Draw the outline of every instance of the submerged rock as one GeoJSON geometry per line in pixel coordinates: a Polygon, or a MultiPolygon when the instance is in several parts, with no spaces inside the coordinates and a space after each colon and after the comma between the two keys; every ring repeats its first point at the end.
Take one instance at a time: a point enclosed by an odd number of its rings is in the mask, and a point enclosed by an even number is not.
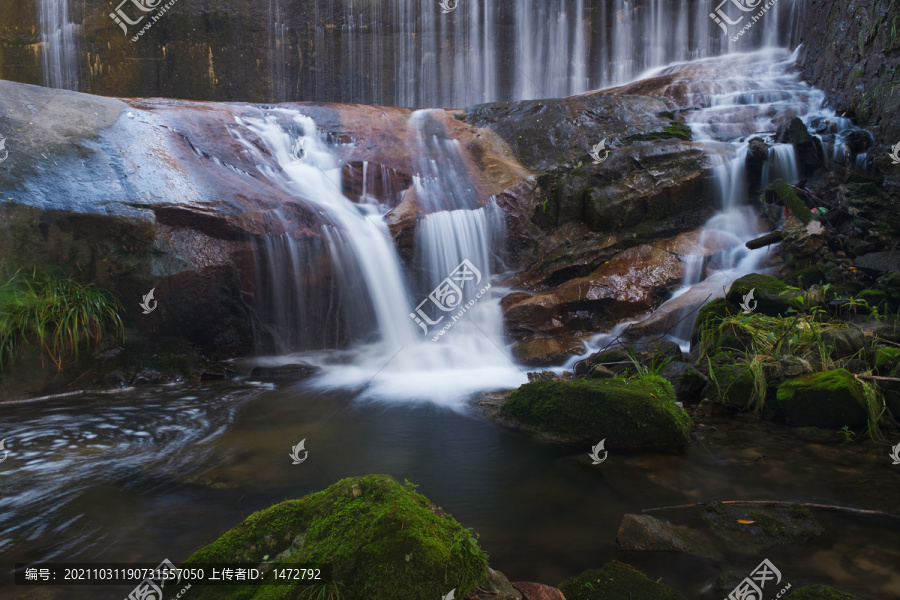
{"type": "MultiPolygon", "coordinates": [[[[208,563],[256,563],[267,571],[269,563],[287,566],[302,563],[331,563],[341,597],[350,600],[422,600],[441,597],[453,588],[461,599],[488,575],[487,559],[470,532],[408,485],[401,485],[388,475],[368,475],[341,480],[323,491],[295,500],[289,500],[253,514],[242,523],[190,557],[183,566],[188,568],[208,563]]],[[[207,586],[197,587],[195,597],[199,600],[235,600],[261,596],[263,587],[258,584],[207,586]]],[[[266,598],[289,598],[304,588],[282,585],[267,587],[266,598]]]]}
{"type": "Polygon", "coordinates": [[[645,574],[631,566],[618,561],[612,561],[599,569],[588,570],[559,584],[559,589],[564,593],[567,600],[687,600],[683,595],[663,584],[652,581],[645,574]]]}
{"type": "Polygon", "coordinates": [[[595,442],[605,438],[607,449],[637,449],[675,447],[687,444],[690,439],[691,419],[676,403],[671,383],[659,377],[648,376],[640,380],[602,379],[527,383],[516,390],[501,410],[501,415],[524,428],[546,434],[555,439],[575,443],[595,442]]]}
{"type": "Polygon", "coordinates": [[[710,502],[706,507],[703,514],[703,520],[710,524],[712,533],[725,541],[731,546],[748,554],[753,554],[756,550],[767,546],[805,543],[822,534],[824,530],[814,517],[810,510],[798,503],[787,506],[778,506],[726,504],[719,502],[710,502]]]}
{"type": "Polygon", "coordinates": [[[867,420],[866,400],[863,388],[859,381],[846,369],[836,369],[787,380],[779,386],[777,393],[778,406],[788,422],[796,425],[838,429],[844,426],[855,428],[865,424],[867,420]]]}
{"type": "Polygon", "coordinates": [[[616,535],[616,542],[622,550],[641,551],[673,551],[684,552],[716,559],[721,557],[712,540],[703,532],[684,526],[670,524],[649,515],[625,514],[616,535]]]}
{"type": "Polygon", "coordinates": [[[256,367],[251,370],[250,376],[256,378],[266,378],[279,379],[283,378],[296,379],[302,379],[310,376],[314,374],[319,370],[317,367],[303,363],[292,363],[283,365],[268,367],[256,367]]]}

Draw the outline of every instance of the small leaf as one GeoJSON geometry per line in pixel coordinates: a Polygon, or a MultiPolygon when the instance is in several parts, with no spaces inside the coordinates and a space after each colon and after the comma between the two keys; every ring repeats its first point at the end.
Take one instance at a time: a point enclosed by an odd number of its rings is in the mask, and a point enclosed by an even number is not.
{"type": "Polygon", "coordinates": [[[743,524],[754,524],[755,522],[756,521],[739,519],[738,518],[737,522],[743,524]]]}

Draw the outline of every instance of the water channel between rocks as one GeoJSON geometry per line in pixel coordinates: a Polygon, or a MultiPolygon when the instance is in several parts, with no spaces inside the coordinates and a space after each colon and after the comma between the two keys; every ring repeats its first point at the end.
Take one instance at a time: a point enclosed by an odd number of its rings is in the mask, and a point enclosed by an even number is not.
{"type": "MultiPolygon", "coordinates": [[[[803,441],[787,427],[745,418],[708,419],[684,452],[630,454],[613,451],[602,465],[591,466],[586,451],[540,443],[523,434],[485,421],[472,411],[451,411],[426,402],[395,404],[359,401],[352,392],[318,391],[303,383],[280,385],[190,385],[48,399],[5,406],[0,428],[14,434],[16,450],[0,468],[0,553],[4,564],[38,561],[139,562],[180,561],[254,512],[286,498],[296,498],[323,489],[344,477],[380,472],[411,481],[433,502],[476,531],[492,565],[513,579],[554,583],[612,559],[626,560],[694,599],[718,597],[708,586],[721,572],[749,573],[765,556],[794,584],[829,583],[873,599],[900,596],[900,521],[817,510],[815,515],[826,531],[812,543],[761,548],[719,543],[720,561],[672,552],[623,552],[616,547],[616,533],[623,515],[650,508],[716,500],[783,500],[847,506],[897,512],[900,495],[900,472],[892,469],[882,446],[864,442],[848,446],[803,441]],[[290,447],[305,438],[308,460],[292,466],[290,447]]],[[[129,586],[96,587],[65,587],[66,598],[122,598],[129,586]]],[[[678,524],[701,526],[698,509],[675,509],[652,514],[678,524]]],[[[18,597],[10,585],[0,592],[0,598],[18,597]]]]}

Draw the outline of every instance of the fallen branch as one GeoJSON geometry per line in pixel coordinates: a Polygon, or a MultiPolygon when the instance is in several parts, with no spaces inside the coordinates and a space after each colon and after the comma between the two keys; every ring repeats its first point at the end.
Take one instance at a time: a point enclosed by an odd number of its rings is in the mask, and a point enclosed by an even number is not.
{"type": "Polygon", "coordinates": [[[863,375],[855,375],[859,379],[872,380],[883,381],[896,382],[900,383],[900,378],[894,377],[881,376],[863,375]]]}
{"type": "Polygon", "coordinates": [[[770,245],[776,243],[781,242],[783,237],[783,233],[780,229],[770,233],[746,242],[745,245],[748,249],[752,250],[770,245]]]}
{"type": "MultiPolygon", "coordinates": [[[[794,504],[799,504],[808,508],[814,508],[859,514],[881,516],[900,519],[900,515],[896,515],[879,511],[813,503],[799,503],[783,501],[758,501],[723,501],[720,503],[731,505],[753,505],[776,506],[790,506],[794,504]]],[[[641,510],[645,513],[671,509],[691,508],[705,506],[709,503],[702,502],[680,505],[653,508],[641,510]]]]}

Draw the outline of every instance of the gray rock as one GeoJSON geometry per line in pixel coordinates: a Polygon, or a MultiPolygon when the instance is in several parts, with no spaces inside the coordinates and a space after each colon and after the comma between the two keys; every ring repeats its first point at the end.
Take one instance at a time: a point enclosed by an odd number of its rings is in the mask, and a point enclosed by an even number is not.
{"type": "Polygon", "coordinates": [[[853,328],[846,329],[831,329],[823,331],[821,336],[822,340],[826,347],[830,349],[831,357],[837,359],[847,358],[855,356],[865,359],[865,350],[867,346],[865,334],[861,330],[853,328]]]}
{"type": "Polygon", "coordinates": [[[284,365],[269,367],[256,367],[251,370],[250,377],[259,378],[282,379],[280,378],[293,379],[302,379],[310,376],[317,372],[319,368],[303,363],[294,363],[284,365]]]}
{"type": "Polygon", "coordinates": [[[720,554],[710,538],[702,532],[688,527],[670,524],[649,515],[625,514],[615,537],[620,549],[638,551],[667,551],[686,552],[710,558],[719,558],[720,554]]]}

